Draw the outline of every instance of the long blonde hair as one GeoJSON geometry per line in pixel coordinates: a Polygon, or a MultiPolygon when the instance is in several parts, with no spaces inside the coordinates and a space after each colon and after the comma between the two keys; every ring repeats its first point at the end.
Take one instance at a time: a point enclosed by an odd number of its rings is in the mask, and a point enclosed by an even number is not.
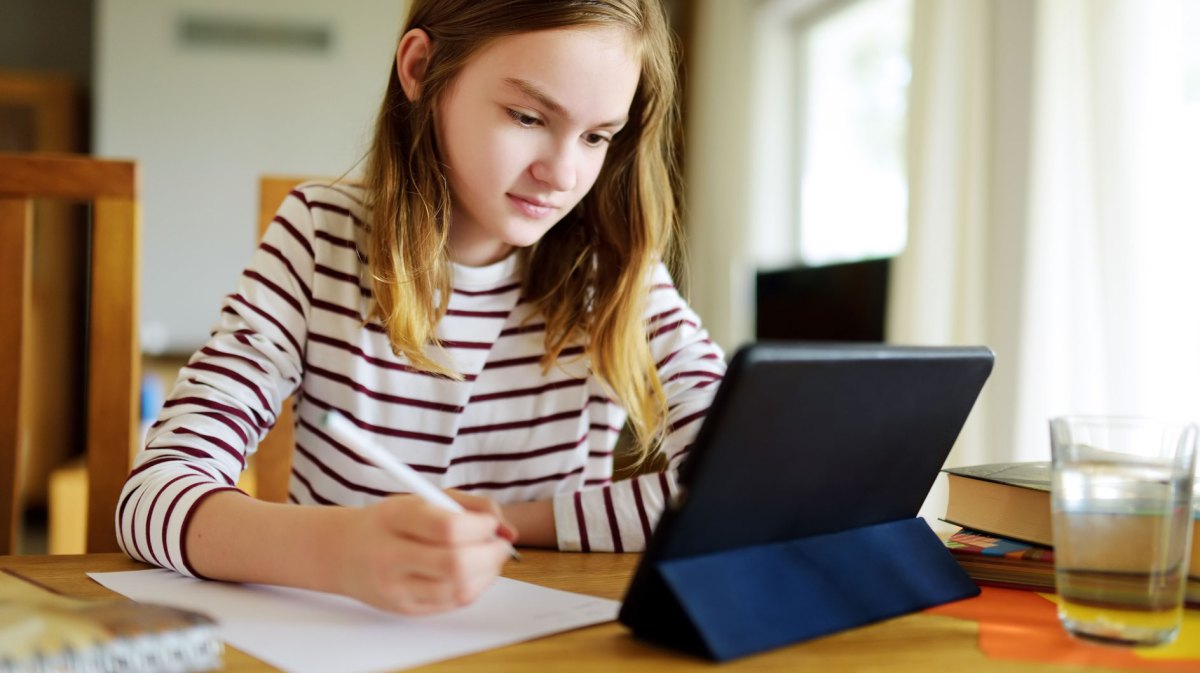
{"type": "Polygon", "coordinates": [[[628,29],[641,50],[641,74],[626,127],[614,137],[595,185],[577,207],[524,254],[523,296],[535,305],[546,321],[544,369],[549,369],[567,346],[584,343],[592,369],[626,411],[643,455],[665,430],[666,399],[649,347],[644,313],[651,271],[660,262],[671,261],[678,219],[675,193],[679,178],[675,150],[677,119],[675,53],[660,0],[414,0],[402,34],[416,27],[428,33],[432,45],[416,101],[407,99],[392,65],[365,172],[367,204],[372,213],[369,261],[375,302],[371,316],[383,324],[394,351],[424,370],[456,377],[424,353],[425,345],[436,342],[435,329],[446,310],[451,288],[447,234],[450,223],[451,197],[434,127],[438,103],[469,58],[489,41],[512,34],[580,26],[618,26],[628,29]]]}

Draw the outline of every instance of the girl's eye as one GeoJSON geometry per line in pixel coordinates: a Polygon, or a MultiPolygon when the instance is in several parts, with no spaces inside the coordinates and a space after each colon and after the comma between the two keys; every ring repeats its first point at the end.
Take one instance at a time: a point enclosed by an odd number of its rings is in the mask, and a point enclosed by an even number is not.
{"type": "Polygon", "coordinates": [[[523,127],[533,127],[539,124],[540,120],[536,117],[529,115],[513,109],[507,109],[508,115],[518,124],[523,127]]]}
{"type": "Polygon", "coordinates": [[[611,138],[602,134],[592,133],[584,135],[584,142],[590,147],[598,147],[611,142],[611,138]]]}

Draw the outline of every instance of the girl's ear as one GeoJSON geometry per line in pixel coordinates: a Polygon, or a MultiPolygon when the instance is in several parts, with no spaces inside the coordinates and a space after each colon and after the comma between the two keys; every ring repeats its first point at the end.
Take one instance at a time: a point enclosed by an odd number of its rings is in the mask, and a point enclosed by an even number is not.
{"type": "Polygon", "coordinates": [[[431,47],[431,41],[427,33],[421,29],[415,27],[403,35],[397,47],[396,58],[397,77],[409,101],[416,101],[420,94],[421,86],[425,72],[431,47]]]}

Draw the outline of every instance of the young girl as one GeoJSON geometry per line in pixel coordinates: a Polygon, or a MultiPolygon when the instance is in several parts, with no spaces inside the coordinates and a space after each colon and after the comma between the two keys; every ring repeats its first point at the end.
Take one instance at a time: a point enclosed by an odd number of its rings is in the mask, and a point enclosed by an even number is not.
{"type": "Polygon", "coordinates": [[[400,39],[362,185],[303,185],[286,199],[221,315],[212,337],[184,369],[127,482],[117,510],[118,538],[129,556],[200,577],[281,584],[342,593],[385,609],[409,613],[443,610],[471,601],[496,577],[518,532],[522,544],[588,551],[640,550],[675,486],[670,471],[613,483],[612,451],[627,419],[643,451],[660,450],[677,467],[700,424],[724,369],[723,357],[675,289],[663,263],[677,218],[674,206],[674,61],[660,0],[416,0],[400,39]],[[247,498],[233,484],[291,393],[296,393],[296,439],[289,505],[247,498]],[[325,431],[321,419],[334,409],[465,506],[457,515],[424,503],[325,431]]]}

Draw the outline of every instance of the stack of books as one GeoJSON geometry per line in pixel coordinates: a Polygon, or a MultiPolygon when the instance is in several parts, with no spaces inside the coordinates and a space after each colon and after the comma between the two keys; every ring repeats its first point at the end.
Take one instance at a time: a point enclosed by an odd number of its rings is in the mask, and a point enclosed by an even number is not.
{"type": "MultiPolygon", "coordinates": [[[[966,573],[980,584],[1051,592],[1055,590],[1050,494],[1051,467],[1049,462],[1018,462],[962,467],[946,468],[949,490],[945,521],[962,528],[944,542],[966,573]]],[[[1185,600],[1189,606],[1200,608],[1200,510],[1193,519],[1192,542],[1185,600]]]]}
{"type": "Polygon", "coordinates": [[[1048,592],[1055,592],[1054,561],[1053,550],[1049,547],[1025,543],[967,529],[961,529],[945,540],[946,546],[971,578],[980,584],[1009,588],[1048,592]]]}

